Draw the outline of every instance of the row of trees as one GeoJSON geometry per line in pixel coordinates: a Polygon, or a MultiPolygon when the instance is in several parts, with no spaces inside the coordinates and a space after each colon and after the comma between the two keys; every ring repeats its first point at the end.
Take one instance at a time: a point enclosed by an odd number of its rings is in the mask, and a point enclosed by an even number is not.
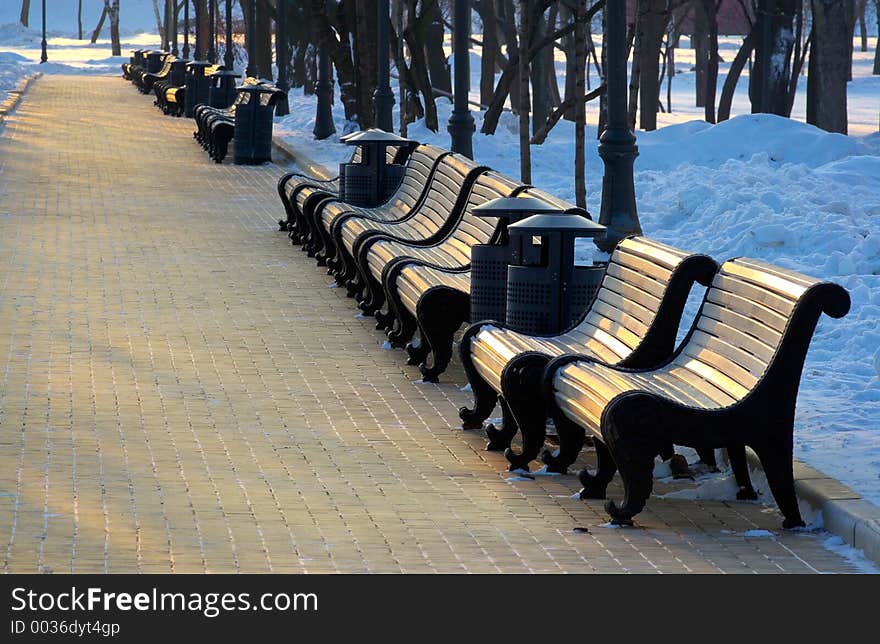
{"type": "MultiPolygon", "coordinates": [[[[746,68],[751,111],[790,116],[801,73],[807,68],[807,121],[829,131],[847,132],[846,84],[851,75],[854,28],[861,27],[861,49],[866,50],[865,3],[879,0],[631,0],[626,55],[631,61],[628,114],[632,128],[656,129],[658,112],[673,109],[671,88],[675,71],[675,52],[682,36],[687,34],[695,54],[695,105],[704,108],[705,119],[713,123],[729,118],[735,90],[746,68]],[[731,4],[739,12],[745,33],[718,94],[720,16],[731,13],[731,4]]],[[[604,4],[618,0],[471,0],[474,29],[471,43],[481,51],[479,91],[483,133],[493,134],[504,109],[519,115],[523,180],[530,176],[529,145],[542,143],[560,119],[575,121],[578,153],[583,146],[585,102],[600,101],[600,127],[605,118],[605,61],[604,4]],[[565,60],[562,83],[558,80],[554,56],[559,51],[565,60]]],[[[286,48],[276,47],[273,38],[278,0],[235,0],[245,21],[234,25],[236,33],[247,33],[250,3],[255,3],[255,43],[246,43],[258,76],[273,77],[273,52],[285,67],[292,85],[313,94],[317,78],[316,51],[321,48],[331,58],[346,119],[362,128],[374,126],[373,101],[378,68],[376,0],[286,0],[286,48]]],[[[389,58],[393,61],[399,85],[401,130],[420,117],[435,131],[440,128],[435,101],[438,96],[449,96],[452,88],[450,66],[443,47],[449,31],[454,30],[452,0],[391,0],[389,58]]],[[[210,40],[209,0],[189,0],[195,32],[200,43],[210,40]]],[[[180,15],[187,0],[152,0],[164,43],[164,14],[170,10],[180,15]]],[[[95,38],[105,17],[109,19],[117,55],[119,0],[106,0],[95,38]]],[[[225,0],[217,0],[216,32],[222,34],[225,0]]],[[[29,0],[23,0],[22,19],[26,23],[29,0]]],[[[878,47],[874,72],[880,74],[880,51],[878,47]]],[[[582,181],[578,181],[578,201],[582,201],[582,181]]]]}

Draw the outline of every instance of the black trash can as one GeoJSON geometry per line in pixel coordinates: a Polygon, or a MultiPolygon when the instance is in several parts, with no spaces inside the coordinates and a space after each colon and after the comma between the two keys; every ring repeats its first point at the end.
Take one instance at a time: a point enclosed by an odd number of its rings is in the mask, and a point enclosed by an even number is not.
{"type": "Polygon", "coordinates": [[[508,226],[535,214],[544,213],[561,213],[559,208],[542,200],[532,197],[505,197],[493,199],[473,209],[474,214],[481,217],[497,217],[500,221],[501,232],[499,240],[494,244],[482,244],[474,245],[471,250],[471,284],[470,303],[471,323],[486,320],[505,321],[507,272],[510,261],[510,250],[508,226]]]}
{"type": "Polygon", "coordinates": [[[186,67],[189,61],[182,59],[179,59],[172,61],[169,73],[168,80],[169,85],[175,87],[180,87],[185,85],[186,73],[186,67]]]}
{"type": "Polygon", "coordinates": [[[194,115],[195,106],[199,104],[208,104],[210,84],[210,80],[205,74],[205,70],[213,64],[207,61],[190,61],[186,67],[186,84],[185,103],[184,107],[186,116],[192,118],[194,115]]]}
{"type": "Polygon", "coordinates": [[[605,233],[605,227],[577,214],[543,214],[530,217],[510,226],[511,260],[507,275],[506,324],[515,330],[532,335],[550,335],[560,333],[577,321],[592,302],[603,278],[606,264],[575,266],[575,239],[585,237],[594,238],[605,233]]]}
{"type": "Polygon", "coordinates": [[[250,85],[237,88],[240,95],[235,112],[234,139],[234,163],[238,165],[245,164],[260,164],[271,160],[272,133],[275,104],[283,93],[275,87],[263,85],[250,85]]]}
{"type": "Polygon", "coordinates": [[[416,143],[377,128],[373,128],[351,134],[340,139],[348,145],[358,145],[361,149],[361,163],[340,164],[340,198],[347,203],[360,206],[372,207],[384,202],[396,191],[402,179],[405,169],[403,164],[386,164],[386,147],[391,146],[399,147],[406,146],[412,147],[416,143]]]}
{"type": "Polygon", "coordinates": [[[222,70],[211,74],[209,78],[210,82],[208,100],[208,104],[212,107],[223,109],[230,107],[235,99],[237,94],[236,79],[241,78],[241,75],[231,70],[222,70]]]}
{"type": "Polygon", "coordinates": [[[162,56],[167,52],[156,50],[152,50],[146,53],[146,73],[154,74],[160,71],[162,67],[162,56]]]}

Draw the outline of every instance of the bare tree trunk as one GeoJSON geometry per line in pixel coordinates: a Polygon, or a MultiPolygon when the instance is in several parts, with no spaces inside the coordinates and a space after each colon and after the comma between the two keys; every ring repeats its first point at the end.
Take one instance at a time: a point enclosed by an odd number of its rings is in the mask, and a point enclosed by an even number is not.
{"type": "Polygon", "coordinates": [[[878,30],[878,37],[876,46],[872,74],[875,75],[880,75],[880,0],[875,0],[875,13],[878,30]]]}
{"type": "Polygon", "coordinates": [[[256,10],[255,27],[254,31],[256,38],[254,45],[255,59],[255,64],[258,76],[265,79],[273,80],[272,61],[272,41],[271,18],[269,8],[266,2],[258,0],[250,0],[256,3],[256,10]]]}
{"type": "Polygon", "coordinates": [[[744,40],[740,48],[732,62],[724,83],[718,106],[717,117],[717,123],[729,119],[732,100],[739,78],[753,50],[753,35],[750,33],[744,40]]]}
{"type": "Polygon", "coordinates": [[[97,25],[95,29],[92,34],[91,40],[91,44],[95,44],[100,35],[105,20],[107,16],[107,5],[105,4],[100,17],[97,25]]]}
{"type": "MultiPolygon", "coordinates": [[[[641,72],[640,66],[641,60],[641,34],[634,22],[630,27],[634,35],[633,46],[632,65],[629,86],[628,113],[628,122],[631,130],[635,130],[636,116],[637,111],[641,72]]],[[[656,112],[656,100],[651,108],[651,112],[656,112]]],[[[637,16],[633,18],[637,21],[637,16]]]]}
{"type": "Polygon", "coordinates": [[[715,103],[719,63],[717,7],[716,0],[702,0],[703,7],[708,29],[708,54],[705,78],[705,120],[710,123],[716,123],[715,108],[715,103]]]}
{"type": "MultiPolygon", "coordinates": [[[[553,71],[546,65],[546,57],[542,51],[535,58],[529,72],[531,86],[532,108],[531,122],[533,129],[533,133],[545,123],[550,112],[548,104],[549,102],[547,76],[553,71]]],[[[546,35],[548,27],[544,17],[541,13],[530,28],[530,40],[537,43],[546,35]]],[[[545,49],[552,54],[552,46],[545,49]]]]}
{"type": "MultiPolygon", "coordinates": [[[[787,116],[787,95],[789,83],[791,58],[794,41],[793,19],[802,0],[760,0],[755,25],[755,58],[750,75],[750,96],[753,114],[761,112],[787,116]]],[[[848,2],[853,0],[842,0],[848,2]]]]}
{"type": "Polygon", "coordinates": [[[340,87],[340,99],[344,107],[346,120],[359,123],[360,119],[356,92],[354,67],[349,46],[349,34],[346,30],[341,33],[331,25],[324,0],[311,0],[308,5],[311,24],[315,32],[313,39],[317,47],[325,48],[332,61],[336,71],[338,83],[340,87]]]}
{"type": "Polygon", "coordinates": [[[411,75],[414,85],[414,90],[422,94],[424,101],[425,123],[428,128],[435,132],[439,130],[439,122],[425,56],[424,42],[419,31],[419,17],[416,10],[417,0],[407,0],[408,23],[404,31],[404,37],[409,48],[411,59],[411,75]]]}
{"type": "MultiPolygon", "coordinates": [[[[497,12],[502,23],[502,27],[508,56],[508,66],[513,63],[514,58],[518,58],[518,50],[519,50],[517,29],[515,19],[515,9],[513,4],[513,0],[498,0],[497,12]]],[[[511,83],[509,90],[509,96],[512,110],[517,113],[519,109],[519,83],[511,83]]],[[[501,82],[499,79],[499,86],[501,82]]]]}
{"type": "Polygon", "coordinates": [[[29,18],[30,4],[30,0],[22,0],[22,5],[20,15],[20,23],[25,27],[29,27],[29,18]]]}
{"type": "MultiPolygon", "coordinates": [[[[154,13],[157,24],[157,29],[159,34],[160,40],[163,44],[166,42],[165,34],[164,23],[161,16],[158,4],[158,0],[152,0],[152,4],[154,9],[154,13]]],[[[91,41],[94,43],[96,39],[91,41]]],[[[204,2],[205,0],[201,0],[204,2]]]]}
{"type": "Polygon", "coordinates": [[[850,55],[853,29],[855,18],[853,0],[811,0],[813,27],[807,86],[807,122],[830,132],[847,133],[847,105],[846,82],[848,69],[851,65],[850,55]]]}
{"type": "MultiPolygon", "coordinates": [[[[428,22],[421,32],[431,86],[448,94],[452,92],[450,68],[443,47],[443,42],[445,33],[444,26],[438,0],[422,0],[422,6],[421,23],[428,22]]],[[[374,1],[370,0],[367,4],[374,5],[374,1]]]]}
{"type": "Polygon", "coordinates": [[[110,20],[111,46],[111,55],[116,56],[121,56],[121,49],[119,31],[119,0],[105,0],[105,12],[110,20]]]}
{"type": "Polygon", "coordinates": [[[868,52],[868,41],[866,21],[866,12],[867,0],[857,0],[856,9],[856,13],[860,30],[860,47],[862,52],[868,52]]]}
{"type": "Polygon", "coordinates": [[[640,129],[653,130],[657,128],[657,108],[660,97],[661,75],[659,69],[659,60],[663,36],[666,31],[670,16],[668,0],[640,0],[637,4],[638,10],[636,44],[636,55],[639,59],[638,67],[639,71],[638,85],[640,114],[639,119],[640,129]]]}
{"type": "Polygon", "coordinates": [[[531,4],[534,0],[520,0],[519,58],[519,91],[520,95],[519,126],[519,138],[521,181],[527,184],[531,183],[531,166],[529,132],[530,119],[529,80],[529,57],[528,53],[529,43],[531,4]]]}
{"type": "Polygon", "coordinates": [[[493,0],[481,0],[474,5],[479,14],[483,25],[481,59],[480,96],[480,103],[487,104],[491,101],[494,90],[498,48],[498,31],[496,25],[497,19],[493,0]]]}
{"type": "Polygon", "coordinates": [[[695,52],[695,106],[704,107],[706,103],[706,76],[709,53],[708,38],[708,21],[702,0],[694,0],[693,4],[694,12],[694,32],[692,38],[692,46],[695,52]]]}

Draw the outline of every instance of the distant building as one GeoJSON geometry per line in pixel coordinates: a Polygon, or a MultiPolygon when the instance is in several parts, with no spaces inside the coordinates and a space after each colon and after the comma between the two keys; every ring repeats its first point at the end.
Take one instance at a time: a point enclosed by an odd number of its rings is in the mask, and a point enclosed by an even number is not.
{"type": "MultiPolygon", "coordinates": [[[[747,35],[750,29],[750,22],[743,9],[744,5],[749,3],[742,3],[738,0],[721,0],[718,12],[719,35],[747,35]]],[[[693,33],[693,12],[691,8],[685,18],[685,22],[680,32],[689,35],[693,33]]],[[[635,14],[636,0],[628,0],[628,15],[631,21],[635,14]]]]}

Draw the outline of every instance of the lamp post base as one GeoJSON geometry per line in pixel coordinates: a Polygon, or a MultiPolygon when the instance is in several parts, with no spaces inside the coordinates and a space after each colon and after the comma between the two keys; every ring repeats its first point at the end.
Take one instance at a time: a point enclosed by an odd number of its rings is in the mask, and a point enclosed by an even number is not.
{"type": "Polygon", "coordinates": [[[470,111],[459,112],[453,111],[448,122],[447,130],[451,136],[451,147],[453,152],[463,155],[470,159],[473,159],[473,147],[472,138],[475,131],[475,123],[470,111]]]}
{"type": "Polygon", "coordinates": [[[642,232],[637,214],[633,175],[634,160],[638,154],[635,136],[626,128],[608,128],[601,134],[598,152],[605,165],[602,188],[602,197],[599,221],[607,230],[605,235],[595,240],[596,246],[604,252],[611,252],[622,239],[642,232]]]}
{"type": "Polygon", "coordinates": [[[375,91],[373,97],[373,101],[376,118],[376,124],[378,128],[388,132],[393,132],[393,126],[392,111],[395,100],[390,87],[385,87],[378,87],[375,91]]]}

